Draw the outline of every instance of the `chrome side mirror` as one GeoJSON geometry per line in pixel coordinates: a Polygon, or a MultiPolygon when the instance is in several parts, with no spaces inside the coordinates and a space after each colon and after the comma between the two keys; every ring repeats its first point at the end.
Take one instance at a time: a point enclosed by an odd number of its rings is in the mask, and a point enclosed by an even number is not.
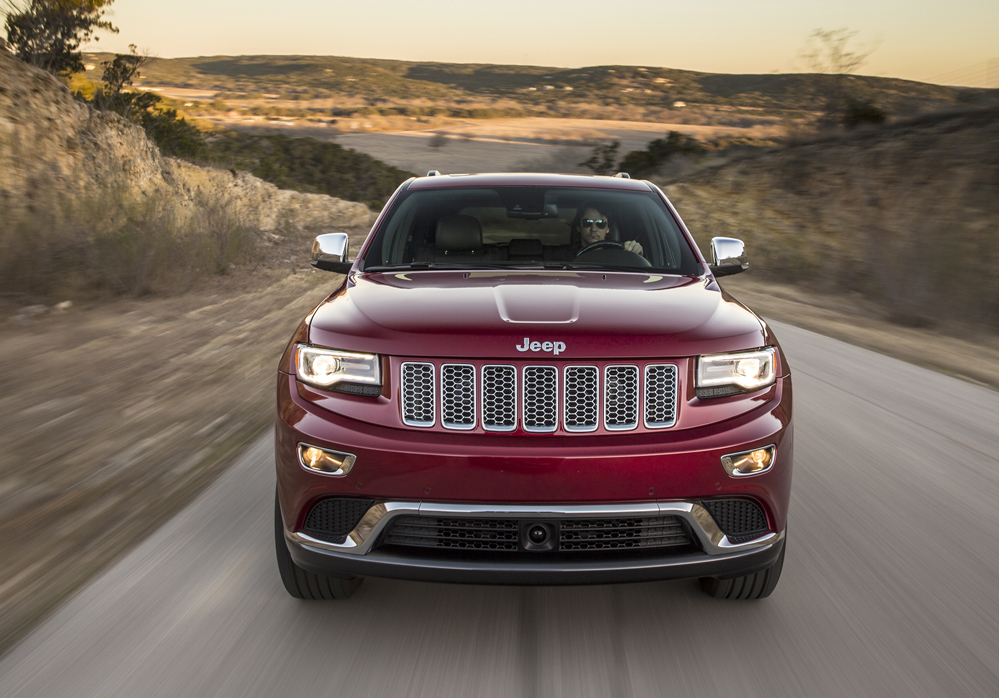
{"type": "Polygon", "coordinates": [[[746,255],[745,245],[741,240],[732,238],[716,237],[711,240],[712,262],[709,268],[716,277],[731,275],[745,271],[749,265],[746,255]]]}
{"type": "Polygon", "coordinates": [[[323,270],[346,274],[353,265],[347,260],[348,252],[348,236],[343,233],[331,233],[317,236],[313,243],[311,253],[311,263],[313,267],[323,270]]]}

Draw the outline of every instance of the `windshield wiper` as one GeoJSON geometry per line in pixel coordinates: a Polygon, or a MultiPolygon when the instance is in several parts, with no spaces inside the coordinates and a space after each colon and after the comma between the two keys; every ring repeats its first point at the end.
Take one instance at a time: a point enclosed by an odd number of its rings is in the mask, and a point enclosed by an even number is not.
{"type": "Polygon", "coordinates": [[[488,269],[507,269],[516,268],[505,264],[470,262],[460,263],[418,262],[414,262],[409,264],[393,265],[382,265],[365,267],[362,272],[383,272],[425,270],[465,270],[488,269]]]}

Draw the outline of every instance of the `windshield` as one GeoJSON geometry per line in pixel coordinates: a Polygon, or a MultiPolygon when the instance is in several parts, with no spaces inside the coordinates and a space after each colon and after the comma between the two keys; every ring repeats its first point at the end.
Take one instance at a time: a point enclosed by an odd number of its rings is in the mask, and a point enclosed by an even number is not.
{"type": "Polygon", "coordinates": [[[363,260],[363,271],[404,268],[520,268],[543,267],[651,271],[694,276],[703,272],[694,253],[666,206],[654,192],[630,192],[572,188],[515,187],[485,187],[481,188],[422,190],[406,192],[396,203],[363,260]]]}

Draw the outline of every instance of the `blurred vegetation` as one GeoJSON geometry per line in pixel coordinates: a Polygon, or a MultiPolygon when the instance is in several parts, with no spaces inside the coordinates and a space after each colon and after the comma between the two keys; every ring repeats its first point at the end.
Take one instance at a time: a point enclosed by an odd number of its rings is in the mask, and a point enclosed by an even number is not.
{"type": "Polygon", "coordinates": [[[652,140],[644,150],[630,152],[626,155],[618,166],[621,171],[627,172],[634,178],[646,178],[658,173],[663,166],[672,159],[678,156],[684,156],[688,158],[697,158],[706,154],[709,150],[695,138],[676,131],[670,131],[665,138],[652,140]]]}
{"type": "Polygon", "coordinates": [[[999,108],[922,116],[876,129],[841,132],[734,157],[725,162],[675,178],[658,180],[682,214],[703,251],[714,235],[741,238],[747,243],[754,277],[800,286],[812,292],[855,295],[879,308],[888,320],[908,327],[929,327],[966,337],[978,332],[999,332],[999,249],[996,224],[999,219],[999,108]]]}
{"type": "Polygon", "coordinates": [[[221,166],[246,171],[279,187],[307,193],[325,194],[339,198],[366,203],[373,209],[380,208],[396,188],[413,174],[390,166],[368,155],[331,143],[311,138],[292,138],[282,135],[254,135],[227,130],[209,138],[203,154],[206,159],[221,166]]]}
{"type": "Polygon", "coordinates": [[[182,212],[175,199],[164,192],[136,196],[123,187],[111,187],[74,200],[53,194],[50,200],[33,202],[21,208],[0,207],[0,294],[25,298],[117,296],[137,297],[156,292],[181,291],[202,275],[225,274],[232,266],[251,263],[257,258],[258,233],[244,224],[233,205],[223,194],[196,197],[192,212],[182,212]]]}

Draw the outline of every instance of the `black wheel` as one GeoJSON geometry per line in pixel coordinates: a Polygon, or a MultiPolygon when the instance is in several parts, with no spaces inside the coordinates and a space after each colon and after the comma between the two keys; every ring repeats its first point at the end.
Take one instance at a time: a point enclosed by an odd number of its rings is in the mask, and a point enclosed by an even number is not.
{"type": "Polygon", "coordinates": [[[363,577],[347,579],[316,574],[303,569],[293,562],[285,540],[279,502],[276,493],[275,502],[275,545],[278,567],[283,584],[288,593],[294,598],[309,600],[322,600],[345,599],[353,595],[363,582],[363,577]]]}
{"type": "Polygon", "coordinates": [[[777,560],[771,567],[756,573],[731,579],[703,578],[699,579],[701,589],[710,596],[721,599],[754,600],[768,597],[776,587],[780,577],[784,561],[786,546],[786,537],[785,543],[777,560]]]}

